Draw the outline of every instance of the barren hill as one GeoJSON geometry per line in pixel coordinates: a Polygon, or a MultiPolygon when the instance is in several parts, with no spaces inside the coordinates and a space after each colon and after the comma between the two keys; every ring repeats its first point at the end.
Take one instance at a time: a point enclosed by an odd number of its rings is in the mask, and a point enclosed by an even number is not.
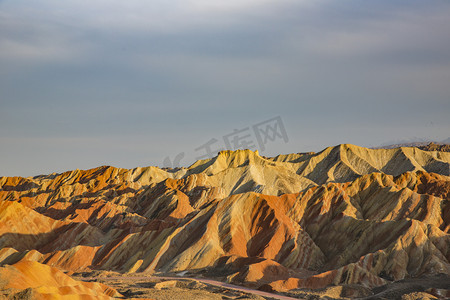
{"type": "Polygon", "coordinates": [[[441,151],[450,152],[450,144],[441,144],[429,143],[428,145],[419,147],[420,149],[430,151],[441,151]]]}
{"type": "Polygon", "coordinates": [[[30,178],[0,177],[0,265],[10,265],[32,261],[65,271],[78,272],[93,270],[105,270],[121,272],[172,273],[195,274],[261,289],[284,291],[300,288],[318,288],[340,284],[359,284],[368,287],[381,286],[391,281],[440,273],[450,274],[450,152],[426,151],[417,148],[369,149],[347,144],[327,148],[318,153],[297,153],[268,158],[250,150],[223,151],[211,159],[198,161],[189,167],[175,170],[151,167],[128,170],[105,166],[85,171],[79,170],[30,178]]]}

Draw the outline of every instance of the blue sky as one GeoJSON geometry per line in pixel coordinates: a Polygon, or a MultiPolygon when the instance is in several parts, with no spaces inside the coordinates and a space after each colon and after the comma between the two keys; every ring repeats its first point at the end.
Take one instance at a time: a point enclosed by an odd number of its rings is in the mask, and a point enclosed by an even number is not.
{"type": "Polygon", "coordinates": [[[129,168],[152,165],[163,166],[166,156],[172,161],[179,153],[184,152],[180,165],[190,165],[199,154],[194,150],[214,138],[221,142],[226,135],[280,115],[289,139],[288,143],[280,138],[267,144],[263,155],[321,150],[325,147],[342,143],[373,146],[392,141],[420,138],[443,140],[450,137],[450,1],[373,1],[233,0],[217,2],[201,0],[169,1],[71,1],[42,1],[2,0],[0,7],[0,176],[30,176],[79,168],[84,169],[105,165],[129,168]]]}

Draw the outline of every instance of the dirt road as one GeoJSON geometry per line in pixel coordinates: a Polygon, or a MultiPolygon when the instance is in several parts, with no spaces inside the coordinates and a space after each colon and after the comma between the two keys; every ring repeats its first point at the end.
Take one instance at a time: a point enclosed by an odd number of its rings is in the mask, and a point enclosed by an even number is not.
{"type": "Polygon", "coordinates": [[[172,276],[174,277],[166,276],[129,276],[123,275],[125,276],[100,277],[102,278],[90,277],[80,278],[81,280],[86,281],[95,281],[99,280],[106,281],[112,281],[116,280],[125,281],[130,281],[147,280],[151,281],[164,280],[164,281],[171,280],[186,280],[197,281],[197,282],[216,287],[227,289],[259,296],[271,299],[288,300],[298,300],[298,298],[295,298],[276,294],[262,291],[241,286],[231,284],[210,279],[198,278],[187,277],[181,276],[172,276]]]}

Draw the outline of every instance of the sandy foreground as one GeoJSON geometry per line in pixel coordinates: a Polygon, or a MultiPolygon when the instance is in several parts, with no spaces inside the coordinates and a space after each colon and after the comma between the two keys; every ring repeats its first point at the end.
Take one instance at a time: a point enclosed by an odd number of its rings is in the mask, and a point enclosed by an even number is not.
{"type": "Polygon", "coordinates": [[[278,299],[282,300],[305,299],[363,299],[367,300],[384,299],[421,300],[432,299],[449,299],[450,295],[450,276],[442,274],[420,278],[402,280],[371,289],[358,285],[349,285],[331,286],[326,288],[314,290],[306,289],[298,289],[283,293],[268,292],[230,284],[210,279],[170,276],[155,276],[139,274],[122,274],[106,272],[108,273],[92,275],[88,274],[77,274],[74,278],[85,281],[94,281],[102,283],[114,288],[127,298],[167,300],[172,299],[188,300],[201,299],[278,299]]]}

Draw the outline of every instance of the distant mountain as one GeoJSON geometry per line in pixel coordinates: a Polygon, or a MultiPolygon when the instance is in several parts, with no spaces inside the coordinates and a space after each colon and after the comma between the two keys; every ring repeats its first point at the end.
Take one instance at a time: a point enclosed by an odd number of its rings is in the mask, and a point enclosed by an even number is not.
{"type": "Polygon", "coordinates": [[[429,151],[437,151],[450,152],[450,144],[446,144],[442,143],[440,144],[430,143],[427,145],[418,147],[419,149],[429,151]]]}
{"type": "Polygon", "coordinates": [[[392,149],[402,147],[424,147],[431,143],[431,144],[440,145],[450,144],[450,138],[448,138],[442,141],[436,141],[425,139],[400,140],[395,142],[390,142],[380,145],[381,146],[372,147],[372,149],[392,149]]]}
{"type": "Polygon", "coordinates": [[[352,145],[339,145],[314,153],[296,153],[265,158],[250,150],[222,151],[214,158],[198,161],[189,167],[175,170],[166,170],[155,167],[124,169],[105,166],[89,170],[76,170],[63,173],[26,178],[16,177],[0,177],[0,265],[25,266],[24,261],[32,261],[71,273],[95,270],[168,274],[178,273],[209,277],[231,283],[269,290],[283,291],[301,288],[320,288],[332,285],[358,284],[368,287],[381,286],[394,280],[440,273],[450,274],[450,152],[431,152],[415,148],[369,149],[352,145]]]}
{"type": "Polygon", "coordinates": [[[440,142],[440,144],[450,144],[450,137],[440,142]]]}
{"type": "Polygon", "coordinates": [[[431,142],[426,141],[428,142],[410,142],[391,144],[385,144],[381,146],[373,147],[371,148],[374,149],[393,149],[403,147],[420,147],[425,146],[431,143],[431,142]]]}

